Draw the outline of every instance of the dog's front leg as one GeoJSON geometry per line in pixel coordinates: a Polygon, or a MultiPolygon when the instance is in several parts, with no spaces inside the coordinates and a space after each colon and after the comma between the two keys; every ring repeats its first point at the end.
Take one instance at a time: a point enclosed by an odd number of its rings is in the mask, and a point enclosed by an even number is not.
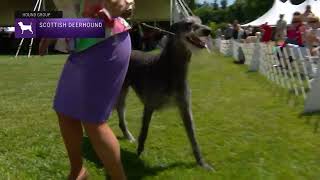
{"type": "Polygon", "coordinates": [[[135,139],[128,129],[125,117],[125,101],[129,88],[126,86],[124,86],[120,93],[120,95],[118,99],[117,105],[116,105],[119,121],[119,126],[125,138],[129,140],[131,142],[135,142],[135,139]]]}
{"type": "Polygon", "coordinates": [[[142,152],[143,152],[144,148],[145,141],[147,137],[149,126],[154,109],[152,108],[145,107],[144,109],[142,122],[142,126],[140,132],[138,143],[138,146],[137,153],[139,157],[142,152]]]}
{"type": "Polygon", "coordinates": [[[184,93],[180,93],[184,95],[183,96],[179,96],[177,97],[177,101],[179,108],[180,114],[182,119],[190,142],[192,147],[194,156],[198,164],[202,167],[209,170],[213,170],[213,168],[203,160],[198,143],[197,142],[195,135],[195,130],[192,113],[190,99],[190,92],[188,88],[186,88],[184,93]]]}

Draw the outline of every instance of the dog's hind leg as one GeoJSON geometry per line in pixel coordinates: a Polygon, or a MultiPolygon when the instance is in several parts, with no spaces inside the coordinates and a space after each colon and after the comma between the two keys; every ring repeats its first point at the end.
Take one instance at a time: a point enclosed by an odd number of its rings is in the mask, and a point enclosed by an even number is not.
{"type": "Polygon", "coordinates": [[[182,96],[177,97],[177,101],[181,117],[182,117],[183,123],[185,127],[186,133],[187,131],[188,138],[191,144],[193,151],[194,156],[198,164],[202,167],[209,170],[213,170],[213,168],[208,164],[204,161],[200,151],[200,149],[195,136],[195,130],[191,108],[189,90],[186,90],[186,92],[182,93],[184,95],[182,96]]]}
{"type": "Polygon", "coordinates": [[[124,86],[120,93],[117,104],[116,106],[119,120],[119,126],[125,138],[129,140],[131,142],[135,142],[135,139],[128,129],[127,126],[127,124],[125,118],[125,101],[129,88],[124,86]]]}
{"type": "Polygon", "coordinates": [[[143,152],[144,148],[145,141],[147,137],[149,126],[153,112],[154,111],[153,108],[148,108],[145,106],[143,114],[142,125],[140,132],[139,138],[138,141],[138,147],[137,152],[138,156],[143,152]]]}

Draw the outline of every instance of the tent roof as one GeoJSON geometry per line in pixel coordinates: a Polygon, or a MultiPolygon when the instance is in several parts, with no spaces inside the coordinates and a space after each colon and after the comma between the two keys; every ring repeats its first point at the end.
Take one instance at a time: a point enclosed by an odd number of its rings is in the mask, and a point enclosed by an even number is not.
{"type": "Polygon", "coordinates": [[[295,5],[289,0],[283,2],[283,0],[275,0],[275,1],[272,8],[262,16],[255,20],[247,24],[243,25],[244,26],[249,26],[247,25],[255,26],[259,26],[264,23],[268,22],[269,25],[276,25],[277,21],[279,20],[279,16],[280,14],[284,14],[284,19],[289,23],[291,22],[293,15],[293,13],[297,11],[303,13],[304,13],[305,9],[307,5],[311,5],[312,11],[316,16],[320,17],[320,10],[319,12],[320,6],[320,1],[316,0],[307,0],[300,4],[296,5],[295,5]]]}

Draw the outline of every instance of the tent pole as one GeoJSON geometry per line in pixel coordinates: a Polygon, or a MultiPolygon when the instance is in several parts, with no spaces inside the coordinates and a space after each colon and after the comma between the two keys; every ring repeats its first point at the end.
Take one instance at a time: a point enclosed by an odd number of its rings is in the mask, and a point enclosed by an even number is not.
{"type": "Polygon", "coordinates": [[[174,0],[170,0],[170,27],[173,23],[173,1],[176,1],[174,0]]]}
{"type": "Polygon", "coordinates": [[[24,41],[24,38],[22,38],[19,44],[18,48],[16,52],[15,58],[17,58],[19,54],[21,48],[24,41]]]}
{"type": "MultiPolygon", "coordinates": [[[[15,57],[16,59],[19,54],[21,48],[24,41],[24,38],[22,38],[20,42],[16,53],[15,57]]],[[[37,0],[37,1],[34,7],[33,11],[35,11],[38,6],[40,0],[37,0]]]]}
{"type": "Polygon", "coordinates": [[[185,1],[186,0],[181,0],[182,4],[183,4],[190,14],[192,16],[194,16],[194,14],[188,5],[185,1]]]}
{"type": "MultiPolygon", "coordinates": [[[[32,38],[30,43],[29,46],[28,58],[30,58],[33,44],[34,40],[34,38],[32,38]]],[[[40,10],[42,3],[43,0],[38,0],[40,1],[37,8],[37,11],[41,11],[40,10]]]]}
{"type": "Polygon", "coordinates": [[[46,0],[43,0],[42,5],[42,10],[45,11],[46,9],[46,0]]]}
{"type": "Polygon", "coordinates": [[[182,9],[182,13],[183,13],[185,17],[183,18],[190,16],[189,12],[186,7],[183,3],[182,1],[184,0],[177,0],[179,5],[180,5],[181,9],[182,9]]]}

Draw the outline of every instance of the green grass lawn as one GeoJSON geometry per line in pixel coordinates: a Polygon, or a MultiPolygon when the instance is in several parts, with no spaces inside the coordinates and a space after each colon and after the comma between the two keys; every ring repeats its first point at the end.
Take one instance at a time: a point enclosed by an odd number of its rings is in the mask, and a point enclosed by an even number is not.
{"type": "MultiPolygon", "coordinates": [[[[132,144],[120,138],[122,150],[122,159],[129,179],[170,179],[177,180],[228,179],[233,180],[246,179],[275,179],[284,180],[305,179],[312,180],[320,179],[320,132],[316,132],[320,117],[316,115],[307,117],[299,117],[303,107],[303,101],[270,83],[262,76],[257,73],[248,72],[246,67],[232,63],[232,59],[215,54],[210,55],[203,53],[193,57],[189,76],[192,93],[192,101],[197,137],[203,153],[204,158],[216,168],[216,172],[208,172],[196,166],[191,149],[176,109],[170,108],[154,114],[151,124],[145,151],[140,158],[135,155],[136,144],[132,144]]],[[[56,84],[66,56],[48,56],[44,58],[36,57],[29,59],[23,58],[16,60],[6,56],[1,56],[0,62],[0,179],[64,179],[68,173],[68,161],[62,140],[59,131],[56,117],[51,107],[56,84]]],[[[127,118],[130,129],[137,138],[139,130],[142,106],[134,94],[130,93],[127,104],[127,118]]],[[[85,160],[85,164],[89,171],[92,179],[104,179],[104,172],[91,147],[87,138],[84,138],[83,148],[85,160]]],[[[123,137],[118,127],[118,122],[115,112],[110,120],[110,124],[117,136],[123,137]]]]}

